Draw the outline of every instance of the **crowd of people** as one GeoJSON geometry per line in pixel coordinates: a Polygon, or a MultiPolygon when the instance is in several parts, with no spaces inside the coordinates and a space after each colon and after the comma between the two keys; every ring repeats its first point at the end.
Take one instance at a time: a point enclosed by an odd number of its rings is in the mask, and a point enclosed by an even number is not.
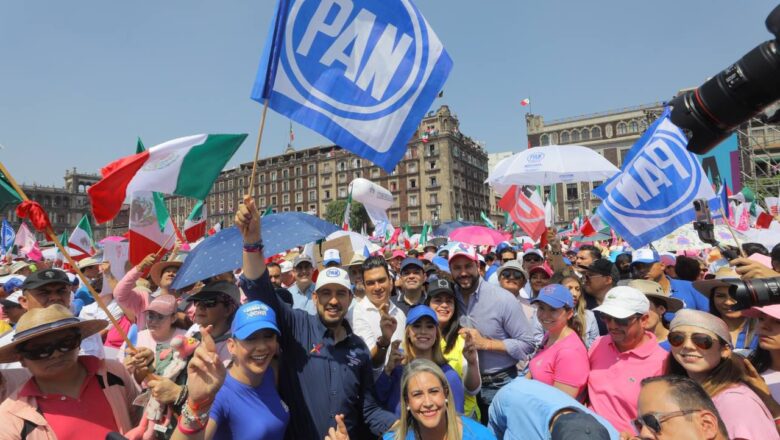
{"type": "Polygon", "coordinates": [[[243,239],[243,266],[179,290],[171,288],[184,259],[175,254],[162,261],[152,254],[117,280],[100,257],[85,258],[77,265],[88,283],[50,262],[17,261],[3,267],[0,295],[4,319],[0,323],[0,439],[231,439],[427,439],[780,439],[780,304],[742,309],[729,290],[733,280],[780,277],[780,244],[771,250],[752,243],[743,245],[749,257],[724,260],[717,249],[679,255],[646,248],[630,250],[600,243],[577,245],[549,232],[545,246],[505,242],[496,247],[452,242],[409,249],[389,245],[372,256],[355,255],[346,262],[331,248],[320,259],[295,249],[282,256],[263,255],[262,220],[253,200],[247,196],[234,218],[243,239]],[[89,290],[110,292],[99,297],[105,308],[99,306],[89,290]]]}

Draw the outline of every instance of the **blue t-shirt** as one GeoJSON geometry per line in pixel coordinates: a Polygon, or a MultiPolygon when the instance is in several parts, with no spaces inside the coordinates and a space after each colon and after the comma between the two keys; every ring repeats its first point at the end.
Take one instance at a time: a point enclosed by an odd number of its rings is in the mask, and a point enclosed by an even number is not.
{"type": "Polygon", "coordinates": [[[255,388],[238,381],[228,374],[223,385],[217,394],[209,414],[211,419],[217,423],[217,428],[213,440],[246,439],[269,440],[283,439],[289,419],[289,410],[282,401],[274,385],[274,371],[269,368],[264,375],[261,384],[255,388]]]}
{"type": "MultiPolygon", "coordinates": [[[[390,376],[383,372],[378,378],[375,383],[377,400],[387,411],[394,411],[396,416],[400,416],[400,385],[404,367],[399,365],[392,371],[390,376]]],[[[450,389],[450,398],[454,399],[455,410],[461,415],[464,411],[464,386],[457,372],[446,363],[440,367],[448,381],[450,389]]]]}
{"type": "MultiPolygon", "coordinates": [[[[496,437],[489,429],[470,418],[462,416],[460,416],[463,425],[462,440],[495,440],[496,437]]],[[[389,431],[383,435],[383,440],[395,440],[395,431],[389,431]]],[[[414,432],[410,430],[407,435],[405,440],[415,440],[414,432]]]]}
{"type": "MultiPolygon", "coordinates": [[[[670,284],[670,296],[683,301],[686,308],[709,312],[709,299],[693,287],[693,283],[689,281],[671,278],[667,276],[666,277],[670,284]]],[[[670,323],[674,318],[675,314],[668,311],[663,317],[670,323]]]]}

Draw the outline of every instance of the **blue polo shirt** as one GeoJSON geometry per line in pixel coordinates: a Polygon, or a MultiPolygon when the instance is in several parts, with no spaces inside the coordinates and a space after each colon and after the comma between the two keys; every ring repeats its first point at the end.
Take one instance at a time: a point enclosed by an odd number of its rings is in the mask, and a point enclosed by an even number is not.
{"type": "MultiPolygon", "coordinates": [[[[670,296],[683,301],[685,305],[685,308],[709,312],[709,299],[694,288],[692,282],[678,279],[675,279],[665,276],[670,283],[670,296]]],[[[670,322],[674,317],[674,313],[667,312],[664,316],[665,319],[670,322]]]]}
{"type": "Polygon", "coordinates": [[[335,427],[335,415],[343,413],[350,438],[371,438],[369,432],[376,436],[383,435],[396,420],[396,416],[378,406],[376,399],[370,353],[362,339],[353,333],[347,321],[343,321],[348,336],[336,344],[331,331],[320,321],[319,315],[312,315],[303,310],[293,309],[277,297],[266,271],[258,280],[248,280],[242,276],[240,281],[241,287],[249,300],[259,300],[267,304],[275,311],[281,335],[280,342],[282,353],[280,357],[279,386],[280,395],[290,408],[290,423],[286,435],[286,439],[320,439],[326,436],[330,427],[335,427]]]}

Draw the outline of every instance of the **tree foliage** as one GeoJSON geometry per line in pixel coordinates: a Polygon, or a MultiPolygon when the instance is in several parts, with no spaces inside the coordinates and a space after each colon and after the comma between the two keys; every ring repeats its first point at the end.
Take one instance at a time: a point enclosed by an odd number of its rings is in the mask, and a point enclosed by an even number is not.
{"type": "MultiPolygon", "coordinates": [[[[367,229],[371,227],[370,219],[363,205],[359,202],[353,200],[351,205],[350,216],[350,221],[351,229],[359,232],[365,222],[367,229]]],[[[346,200],[333,200],[326,207],[325,219],[330,222],[340,226],[343,224],[344,214],[346,207],[346,200]]]]}

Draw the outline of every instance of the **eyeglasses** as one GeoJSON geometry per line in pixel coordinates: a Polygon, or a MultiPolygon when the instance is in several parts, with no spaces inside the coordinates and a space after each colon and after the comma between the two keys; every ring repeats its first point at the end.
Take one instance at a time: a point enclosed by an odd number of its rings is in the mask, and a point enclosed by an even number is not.
{"type": "Polygon", "coordinates": [[[215,298],[208,299],[200,299],[192,300],[196,308],[201,306],[205,308],[212,308],[216,307],[219,303],[225,304],[226,302],[222,300],[215,298]]]}
{"type": "Polygon", "coordinates": [[[501,272],[501,276],[502,278],[511,279],[517,280],[525,278],[521,271],[514,270],[510,270],[508,269],[501,272]]]}
{"type": "Polygon", "coordinates": [[[605,323],[612,321],[617,325],[621,327],[626,327],[630,325],[634,320],[638,318],[643,315],[635,315],[625,318],[616,318],[602,313],[601,318],[605,323]]]}
{"type": "Polygon", "coordinates": [[[146,317],[148,321],[161,321],[170,316],[171,315],[166,315],[160,314],[156,312],[151,311],[147,311],[149,312],[146,312],[146,317]]]}
{"type": "Polygon", "coordinates": [[[532,256],[534,257],[525,257],[523,258],[523,262],[532,263],[538,263],[543,261],[543,259],[537,256],[532,256]]]}
{"type": "Polygon", "coordinates": [[[606,277],[606,275],[594,273],[587,273],[583,275],[583,279],[587,280],[596,277],[606,277]]]}
{"type": "Polygon", "coordinates": [[[682,416],[701,411],[700,409],[690,409],[688,410],[683,410],[665,413],[650,413],[639,415],[640,416],[632,421],[637,432],[641,432],[642,428],[646,427],[655,435],[661,434],[661,424],[672,418],[682,416]]]}
{"type": "Polygon", "coordinates": [[[20,355],[26,359],[31,360],[42,360],[50,358],[55,351],[66,353],[80,347],[81,335],[77,331],[77,333],[45,345],[42,345],[27,349],[26,345],[20,346],[17,350],[20,355]]]}
{"type": "Polygon", "coordinates": [[[682,346],[689,337],[692,343],[698,348],[704,350],[710,349],[714,343],[714,339],[709,335],[701,333],[695,333],[688,335],[681,332],[670,332],[668,336],[668,341],[671,346],[676,347],[682,346]]]}

